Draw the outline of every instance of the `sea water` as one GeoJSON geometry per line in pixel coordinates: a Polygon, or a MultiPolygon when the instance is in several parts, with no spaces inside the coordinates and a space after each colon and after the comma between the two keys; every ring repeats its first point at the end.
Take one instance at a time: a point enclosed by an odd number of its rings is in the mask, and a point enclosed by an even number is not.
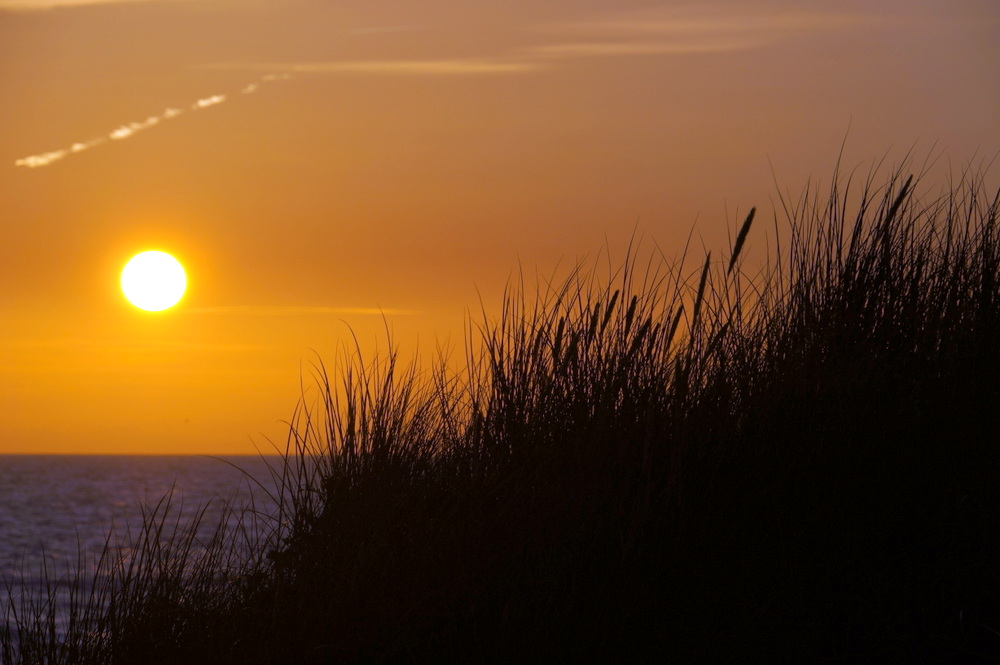
{"type": "Polygon", "coordinates": [[[84,571],[90,570],[107,544],[117,554],[128,538],[138,536],[144,517],[158,506],[161,515],[169,499],[168,532],[175,522],[184,527],[199,510],[206,509],[197,530],[200,542],[207,541],[226,514],[226,506],[236,509],[231,521],[251,506],[259,515],[275,514],[274,485],[267,467],[281,468],[280,458],[234,457],[223,459],[195,456],[114,456],[0,455],[0,607],[9,594],[35,593],[47,579],[54,580],[79,570],[82,557],[84,571]]]}

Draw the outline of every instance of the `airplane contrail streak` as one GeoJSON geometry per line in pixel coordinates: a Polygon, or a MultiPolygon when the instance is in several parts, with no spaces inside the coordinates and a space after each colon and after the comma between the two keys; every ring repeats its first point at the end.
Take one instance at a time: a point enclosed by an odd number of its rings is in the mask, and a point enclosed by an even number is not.
{"type": "MultiPolygon", "coordinates": [[[[173,119],[185,113],[182,109],[169,107],[160,114],[150,116],[142,121],[130,122],[111,131],[106,135],[74,143],[69,147],[36,154],[16,160],[14,165],[30,168],[37,168],[51,164],[73,154],[77,154],[106,143],[108,140],[119,141],[132,137],[137,133],[155,126],[164,121],[173,119]]],[[[224,103],[228,97],[222,93],[197,100],[188,106],[191,111],[197,111],[224,103]]],[[[287,75],[266,74],[258,81],[248,84],[241,90],[242,94],[254,93],[263,83],[290,78],[287,75]]]]}

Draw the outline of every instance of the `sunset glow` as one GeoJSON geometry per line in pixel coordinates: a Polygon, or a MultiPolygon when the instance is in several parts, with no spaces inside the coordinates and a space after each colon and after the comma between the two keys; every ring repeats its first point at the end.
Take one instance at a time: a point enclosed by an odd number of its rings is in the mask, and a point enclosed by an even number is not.
{"type": "Polygon", "coordinates": [[[1000,662],[1000,391],[1000,0],[475,0],[0,0],[0,638],[0,660],[21,665],[362,663],[717,662],[1000,662]]]}
{"type": "MultiPolygon", "coordinates": [[[[633,237],[671,259],[726,248],[736,223],[752,205],[767,219],[808,185],[826,187],[836,165],[859,178],[911,156],[931,174],[928,183],[990,161],[1000,150],[1000,4],[970,0],[871,3],[860,0],[756,3],[656,1],[421,3],[192,0],[0,0],[0,61],[5,101],[0,107],[0,200],[4,201],[0,250],[0,452],[244,452],[284,438],[284,427],[317,357],[328,359],[357,342],[366,350],[385,349],[387,329],[407,353],[433,355],[439,345],[458,350],[478,312],[492,312],[512,274],[549,275],[585,261],[621,258],[633,237]],[[125,304],[117,285],[126,259],[153,242],[175,254],[198,285],[170,308],[177,291],[137,307],[165,312],[153,317],[125,304]]],[[[772,232],[748,240],[747,267],[764,259],[772,232]]]]}

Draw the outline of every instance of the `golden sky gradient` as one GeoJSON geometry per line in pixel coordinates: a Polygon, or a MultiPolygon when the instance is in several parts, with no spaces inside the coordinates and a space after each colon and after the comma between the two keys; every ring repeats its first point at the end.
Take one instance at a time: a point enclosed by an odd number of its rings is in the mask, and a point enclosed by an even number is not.
{"type": "Polygon", "coordinates": [[[809,179],[827,180],[846,135],[845,166],[867,170],[875,159],[934,153],[942,169],[990,160],[1000,149],[1000,6],[992,0],[702,2],[591,0],[389,2],[385,0],[0,0],[0,453],[246,453],[280,440],[315,352],[329,362],[354,331],[369,350],[383,328],[381,310],[404,348],[432,351],[440,339],[459,343],[468,311],[495,300],[520,262],[530,272],[598,254],[607,243],[620,257],[634,228],[668,255],[679,253],[693,225],[698,248],[718,249],[749,206],[769,211],[776,192],[771,167],[781,186],[798,193],[809,179]],[[118,288],[118,275],[129,257],[149,248],[171,252],[188,270],[188,293],[178,306],[156,314],[130,307],[118,288]]]}

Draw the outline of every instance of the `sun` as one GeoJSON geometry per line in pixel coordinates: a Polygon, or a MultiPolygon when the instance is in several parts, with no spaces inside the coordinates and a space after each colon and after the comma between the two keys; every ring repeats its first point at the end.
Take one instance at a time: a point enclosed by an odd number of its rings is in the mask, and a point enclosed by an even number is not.
{"type": "Polygon", "coordinates": [[[182,298],[186,288],[186,277],[184,269],[174,257],[161,251],[145,251],[134,256],[125,266],[121,275],[121,286],[124,294],[130,303],[141,309],[148,311],[162,311],[174,305],[182,298]]]}

